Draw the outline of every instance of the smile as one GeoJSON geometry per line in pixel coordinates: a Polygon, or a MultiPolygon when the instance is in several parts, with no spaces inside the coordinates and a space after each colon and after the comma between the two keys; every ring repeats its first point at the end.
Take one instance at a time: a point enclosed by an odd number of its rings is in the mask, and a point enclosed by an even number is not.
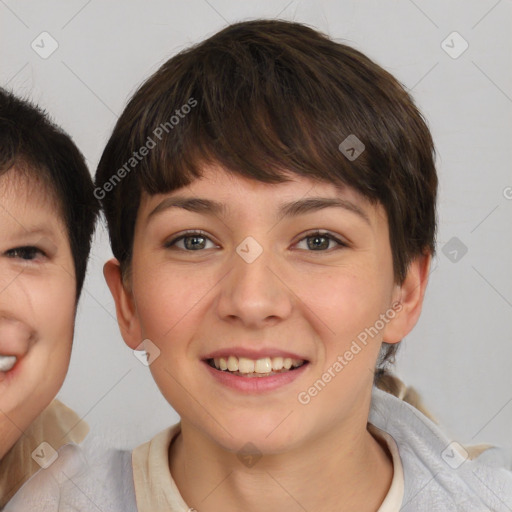
{"type": "Polygon", "coordinates": [[[17,357],[15,356],[10,356],[0,355],[0,372],[7,372],[11,370],[13,368],[17,361],[17,357]]]}
{"type": "Polygon", "coordinates": [[[295,370],[305,364],[306,360],[294,359],[287,357],[266,357],[255,360],[243,357],[230,356],[224,357],[208,359],[207,362],[211,367],[221,371],[242,377],[266,377],[295,370]]]}

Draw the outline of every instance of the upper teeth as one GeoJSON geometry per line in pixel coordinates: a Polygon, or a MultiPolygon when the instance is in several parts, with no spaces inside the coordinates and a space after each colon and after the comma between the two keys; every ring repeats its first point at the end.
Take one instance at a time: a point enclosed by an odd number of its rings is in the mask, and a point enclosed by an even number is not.
{"type": "Polygon", "coordinates": [[[228,370],[233,372],[237,371],[241,373],[253,373],[253,372],[262,374],[272,372],[270,371],[288,370],[292,367],[300,367],[304,362],[303,360],[297,359],[278,357],[271,358],[267,357],[256,360],[254,360],[242,357],[230,356],[227,358],[214,358],[213,361],[216,368],[222,370],[228,370]]]}
{"type": "Polygon", "coordinates": [[[12,368],[15,364],[17,360],[17,356],[6,356],[0,355],[0,371],[2,372],[6,372],[12,369],[12,368]]]}

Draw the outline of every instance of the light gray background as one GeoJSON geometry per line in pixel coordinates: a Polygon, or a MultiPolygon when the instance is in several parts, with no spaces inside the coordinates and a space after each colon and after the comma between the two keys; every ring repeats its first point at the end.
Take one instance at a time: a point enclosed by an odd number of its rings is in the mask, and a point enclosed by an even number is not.
{"type": "MultiPolygon", "coordinates": [[[[511,447],[512,415],[512,271],[512,176],[511,172],[512,84],[510,19],[512,10],[511,0],[453,1],[331,1],[269,0],[254,2],[227,0],[157,1],[26,1],[0,0],[0,84],[41,104],[73,136],[94,171],[106,140],[127,100],[141,81],[179,50],[210,35],[231,22],[260,17],[281,18],[305,22],[365,52],[393,74],[411,91],[429,122],[437,146],[440,183],[438,254],[434,264],[421,321],[402,346],[396,371],[406,383],[418,389],[449,435],[462,443],[490,442],[511,447]],[[30,47],[45,30],[58,42],[58,49],[45,60],[30,47]],[[470,46],[456,59],[448,55],[440,44],[456,30],[470,46]],[[467,253],[453,262],[452,246],[445,246],[454,236],[467,247],[467,253]]],[[[84,417],[96,433],[120,448],[137,445],[178,419],[175,413],[160,395],[148,371],[124,344],[118,332],[113,302],[102,276],[102,263],[111,256],[106,231],[98,228],[83,296],[78,313],[75,343],[69,373],[58,397],[84,417]]],[[[454,53],[462,48],[460,40],[447,39],[454,53]]]]}

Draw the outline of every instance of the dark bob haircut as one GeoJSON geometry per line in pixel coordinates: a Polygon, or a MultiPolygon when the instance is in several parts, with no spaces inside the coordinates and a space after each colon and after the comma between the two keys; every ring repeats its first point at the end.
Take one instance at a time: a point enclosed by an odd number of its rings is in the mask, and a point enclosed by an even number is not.
{"type": "Polygon", "coordinates": [[[84,158],[70,137],[51,121],[44,111],[29,102],[19,98],[0,87],[0,176],[13,171],[30,180],[38,181],[48,191],[49,197],[55,199],[57,212],[61,215],[66,228],[74,263],[76,278],[76,296],[77,302],[82,290],[95,224],[99,209],[99,205],[93,194],[94,186],[84,158]]]}
{"type": "MultiPolygon", "coordinates": [[[[173,56],[139,88],[121,115],[105,148],[97,170],[95,195],[101,201],[107,219],[112,249],[124,272],[130,265],[135,223],[142,194],[168,193],[187,185],[201,176],[201,165],[217,162],[230,172],[266,183],[279,183],[287,180],[286,173],[351,187],[375,204],[382,204],[387,214],[396,283],[402,283],[413,257],[435,251],[437,178],[432,137],[422,116],[409,95],[394,77],[354,48],[336,42],[303,24],[273,20],[255,20],[231,25],[202,42],[173,56]],[[349,137],[364,143],[364,151],[356,158],[348,158],[342,143],[349,137]]],[[[388,346],[384,359],[391,357],[395,346],[388,346]]]]}

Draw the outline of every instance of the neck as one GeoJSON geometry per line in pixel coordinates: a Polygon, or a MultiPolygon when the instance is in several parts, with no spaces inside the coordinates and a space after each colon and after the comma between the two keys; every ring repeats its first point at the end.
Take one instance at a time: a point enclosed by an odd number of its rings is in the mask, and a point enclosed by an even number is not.
{"type": "Polygon", "coordinates": [[[366,429],[364,424],[357,429],[334,428],[316,437],[314,442],[305,442],[291,451],[278,454],[265,454],[251,467],[244,466],[235,454],[224,449],[182,420],[182,432],[171,445],[169,452],[171,473],[183,498],[188,505],[201,512],[211,512],[221,510],[227,512],[243,510],[247,512],[256,512],[264,509],[270,512],[288,510],[308,510],[376,512],[390,488],[393,472],[391,457],[387,451],[366,429]]]}
{"type": "Polygon", "coordinates": [[[0,462],[3,458],[16,442],[23,434],[23,431],[18,427],[4,415],[3,416],[0,410],[0,462]]]}

